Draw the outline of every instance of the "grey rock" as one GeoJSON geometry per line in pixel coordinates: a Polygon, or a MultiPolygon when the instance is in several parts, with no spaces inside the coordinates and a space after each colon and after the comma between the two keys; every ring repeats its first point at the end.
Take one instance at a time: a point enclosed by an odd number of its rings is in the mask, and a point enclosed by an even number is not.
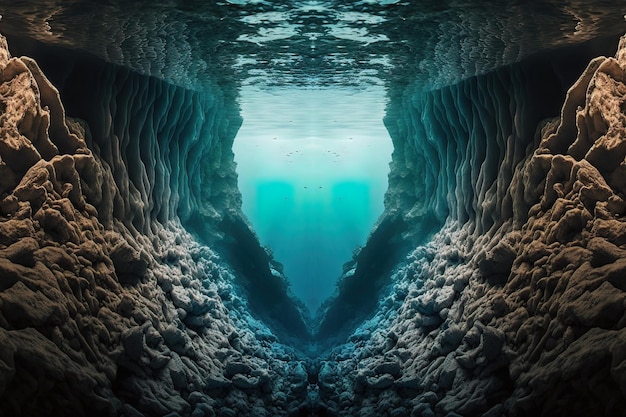
{"type": "Polygon", "coordinates": [[[123,407],[123,413],[125,417],[145,417],[144,414],[143,414],[130,405],[128,404],[124,404],[123,407]]]}
{"type": "Polygon", "coordinates": [[[216,417],[216,415],[213,409],[209,404],[203,403],[198,403],[195,407],[193,412],[192,413],[192,417],[196,412],[195,416],[211,417],[216,417]]]}
{"type": "Polygon", "coordinates": [[[406,417],[407,415],[407,410],[401,406],[390,411],[389,416],[392,417],[406,417]]]}
{"type": "Polygon", "coordinates": [[[136,326],[126,331],[122,337],[123,345],[125,352],[129,357],[132,360],[136,361],[140,358],[144,351],[145,341],[145,337],[142,327],[136,326]]]}
{"type": "Polygon", "coordinates": [[[437,349],[441,355],[445,355],[454,350],[458,347],[464,336],[463,330],[457,325],[452,325],[447,329],[440,333],[437,342],[437,349]]]}
{"type": "Polygon", "coordinates": [[[376,366],[375,371],[376,374],[389,374],[396,378],[400,377],[402,373],[402,369],[399,363],[395,362],[385,362],[376,366]]]}
{"type": "Polygon", "coordinates": [[[384,375],[367,377],[366,380],[366,384],[370,387],[374,389],[386,389],[392,387],[394,383],[395,379],[392,375],[388,374],[382,374],[384,375]]]}
{"type": "Polygon", "coordinates": [[[450,389],[452,386],[457,373],[458,367],[457,363],[452,354],[451,354],[446,357],[441,367],[438,382],[439,387],[443,389],[450,389]]]}
{"type": "Polygon", "coordinates": [[[337,377],[336,370],[330,362],[324,362],[320,368],[320,370],[318,374],[319,384],[326,387],[333,385],[337,382],[337,377]]]}
{"type": "Polygon", "coordinates": [[[224,378],[223,376],[209,375],[204,380],[206,388],[210,390],[226,388],[232,385],[231,381],[224,378]]]}
{"type": "Polygon", "coordinates": [[[185,288],[178,286],[174,286],[171,291],[170,295],[175,306],[184,310],[187,312],[192,312],[192,302],[187,290],[185,288]]]}
{"type": "Polygon", "coordinates": [[[492,327],[485,327],[483,331],[482,338],[482,346],[484,355],[488,361],[492,361],[500,355],[503,345],[504,341],[504,337],[503,333],[499,330],[492,327]]]}
{"type": "Polygon", "coordinates": [[[456,359],[460,366],[466,369],[472,369],[476,367],[475,355],[473,352],[469,352],[462,355],[456,357],[456,359]]]}
{"type": "Polygon", "coordinates": [[[504,240],[498,243],[495,247],[486,253],[485,257],[478,262],[479,270],[481,274],[490,284],[495,285],[504,283],[508,279],[516,254],[514,248],[504,240]]]}
{"type": "Polygon", "coordinates": [[[232,361],[234,362],[230,362],[225,366],[224,373],[229,378],[237,374],[245,374],[247,375],[251,374],[252,370],[251,366],[244,362],[236,361],[232,361]]]}
{"type": "Polygon", "coordinates": [[[124,241],[121,241],[111,250],[110,257],[113,262],[118,279],[123,285],[136,285],[144,276],[148,267],[148,262],[141,255],[141,254],[124,241]]]}
{"type": "Polygon", "coordinates": [[[259,381],[260,383],[259,377],[254,376],[254,377],[247,376],[242,374],[235,374],[232,379],[232,383],[235,387],[246,390],[253,389],[259,386],[259,381]]]}
{"type": "Polygon", "coordinates": [[[444,309],[450,307],[455,299],[456,293],[453,287],[443,287],[438,293],[434,301],[433,308],[434,312],[438,313],[444,309]]]}
{"type": "Polygon", "coordinates": [[[232,409],[228,408],[221,408],[218,413],[219,416],[228,417],[237,417],[237,413],[232,409]]]}
{"type": "Polygon", "coordinates": [[[506,313],[508,312],[508,306],[506,301],[502,295],[495,296],[492,302],[492,308],[493,312],[496,317],[501,317],[506,313]]]}
{"type": "Polygon", "coordinates": [[[432,405],[436,404],[439,400],[439,399],[438,395],[434,392],[432,391],[428,391],[423,394],[422,394],[420,399],[424,402],[428,403],[432,405]]]}
{"type": "Polygon", "coordinates": [[[434,416],[434,414],[431,408],[431,405],[427,403],[420,403],[413,407],[413,408],[411,412],[411,417],[417,417],[434,416]]]}
{"type": "Polygon", "coordinates": [[[178,390],[182,390],[187,388],[188,383],[184,365],[179,355],[175,353],[172,353],[172,357],[167,366],[174,388],[178,390]]]}
{"type": "Polygon", "coordinates": [[[416,390],[420,388],[421,388],[421,384],[420,379],[416,376],[412,375],[414,376],[404,376],[399,379],[398,378],[395,382],[395,386],[399,387],[400,388],[404,388],[416,390]]]}
{"type": "Polygon", "coordinates": [[[176,327],[174,324],[169,324],[161,333],[162,337],[168,347],[177,353],[183,355],[187,353],[188,349],[184,332],[176,327]]]}
{"type": "Polygon", "coordinates": [[[429,328],[439,326],[442,322],[441,318],[437,315],[420,315],[418,314],[415,318],[415,322],[417,326],[429,328]]]}
{"type": "Polygon", "coordinates": [[[170,357],[162,354],[157,351],[152,350],[148,348],[146,351],[148,351],[150,360],[149,366],[153,369],[160,369],[167,365],[170,360],[170,357]]]}

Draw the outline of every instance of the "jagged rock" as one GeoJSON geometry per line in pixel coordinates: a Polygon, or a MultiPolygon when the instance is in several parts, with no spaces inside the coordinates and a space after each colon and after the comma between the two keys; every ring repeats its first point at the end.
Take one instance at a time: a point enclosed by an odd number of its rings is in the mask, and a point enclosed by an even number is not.
{"type": "Polygon", "coordinates": [[[481,338],[481,344],[483,353],[488,361],[492,361],[497,358],[500,354],[504,343],[504,336],[500,330],[489,327],[484,327],[481,338]]]}
{"type": "Polygon", "coordinates": [[[172,353],[172,357],[167,366],[172,382],[174,388],[178,390],[186,390],[188,386],[187,376],[185,372],[185,367],[180,357],[176,353],[172,353]]]}
{"type": "Polygon", "coordinates": [[[145,343],[145,336],[142,327],[134,327],[125,332],[122,336],[124,349],[126,354],[128,355],[131,360],[136,361],[141,357],[144,351],[145,343]]]}
{"type": "Polygon", "coordinates": [[[13,220],[7,220],[0,223],[0,245],[9,246],[17,242],[23,238],[29,237],[35,234],[34,225],[32,219],[17,219],[13,220]]]}
{"type": "Polygon", "coordinates": [[[464,332],[458,325],[453,325],[447,329],[446,329],[439,334],[435,343],[434,349],[436,349],[439,355],[446,355],[456,349],[459,345],[464,336],[464,332]]]}
{"type": "Polygon", "coordinates": [[[395,379],[392,375],[388,374],[384,374],[379,376],[371,376],[366,378],[366,383],[370,388],[377,389],[381,390],[389,388],[393,386],[395,379]]]}
{"type": "Polygon", "coordinates": [[[38,242],[32,238],[28,237],[19,240],[19,241],[11,245],[6,249],[0,251],[0,259],[7,259],[14,263],[27,267],[33,267],[35,263],[35,258],[34,254],[39,248],[38,242]]]}
{"type": "Polygon", "coordinates": [[[229,362],[226,366],[224,370],[226,376],[230,378],[238,374],[243,374],[247,375],[251,374],[252,370],[251,366],[249,364],[242,362],[229,362]]]}
{"type": "Polygon", "coordinates": [[[254,389],[258,387],[260,382],[259,377],[254,376],[250,376],[239,374],[235,374],[232,379],[232,383],[235,387],[246,390],[254,389]]]}
{"type": "Polygon", "coordinates": [[[592,255],[591,263],[595,266],[601,266],[615,262],[626,257],[626,251],[620,248],[611,242],[599,237],[594,237],[588,242],[587,248],[592,255]]]}
{"type": "Polygon", "coordinates": [[[501,284],[507,281],[514,259],[515,261],[516,254],[513,248],[505,241],[500,241],[494,248],[487,252],[487,253],[483,259],[479,261],[478,266],[480,272],[490,284],[501,284]]]}
{"type": "Polygon", "coordinates": [[[209,375],[205,380],[206,387],[210,390],[215,389],[220,389],[229,387],[232,383],[231,381],[226,379],[221,376],[218,377],[209,375]]]}
{"type": "Polygon", "coordinates": [[[200,249],[181,224],[203,236],[214,237],[222,214],[237,212],[238,203],[229,145],[238,118],[227,114],[220,91],[205,95],[104,65],[92,128],[66,118],[58,93],[31,59],[10,57],[4,40],[0,41],[0,63],[3,106],[0,116],[0,381],[1,415],[43,415],[51,409],[67,415],[171,415],[173,409],[184,415],[283,415],[308,412],[323,403],[325,415],[406,415],[523,415],[603,412],[623,416],[624,375],[625,242],[624,201],[624,78],[626,38],[615,58],[595,59],[567,95],[559,120],[543,124],[535,140],[528,110],[534,103],[525,81],[530,74],[515,66],[437,90],[416,92],[410,85],[392,105],[386,122],[397,144],[387,206],[410,226],[404,237],[422,244],[395,273],[377,312],[341,347],[330,351],[321,362],[303,370],[296,353],[281,347],[278,337],[248,314],[245,302],[234,290],[232,273],[209,248],[200,249]]]}
{"type": "Polygon", "coordinates": [[[19,281],[12,286],[1,293],[0,298],[2,302],[2,315],[16,328],[37,327],[61,325],[68,320],[69,316],[68,311],[61,305],[56,304],[54,300],[48,299],[45,295],[38,291],[30,290],[23,282],[19,281]]]}
{"type": "Polygon", "coordinates": [[[120,283],[127,285],[136,285],[144,276],[148,267],[148,262],[140,256],[142,255],[131,247],[128,243],[122,241],[111,249],[110,257],[115,267],[115,270],[120,283]]]}
{"type": "Polygon", "coordinates": [[[395,378],[399,378],[402,373],[402,368],[398,362],[384,362],[376,366],[375,370],[374,370],[376,374],[389,374],[395,378]]]}

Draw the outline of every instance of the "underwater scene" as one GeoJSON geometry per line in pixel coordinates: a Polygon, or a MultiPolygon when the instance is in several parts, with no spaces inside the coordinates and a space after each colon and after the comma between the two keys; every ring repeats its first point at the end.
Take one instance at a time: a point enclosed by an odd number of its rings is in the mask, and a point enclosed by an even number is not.
{"type": "Polygon", "coordinates": [[[0,416],[249,417],[421,417],[626,416],[626,5],[610,1],[300,0],[106,0],[0,1],[0,416]]]}

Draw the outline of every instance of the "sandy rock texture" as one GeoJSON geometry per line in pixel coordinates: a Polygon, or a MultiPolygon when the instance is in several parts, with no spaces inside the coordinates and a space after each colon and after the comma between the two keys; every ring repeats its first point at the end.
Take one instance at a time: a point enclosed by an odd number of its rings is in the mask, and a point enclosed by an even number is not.
{"type": "MultiPolygon", "coordinates": [[[[447,176],[431,177],[428,171],[415,179],[396,170],[396,187],[389,196],[425,192],[420,177],[431,200],[403,199],[409,218],[417,211],[434,219],[446,217],[443,228],[425,245],[417,247],[395,273],[387,295],[380,300],[376,315],[356,329],[347,343],[336,347],[322,363],[319,378],[320,398],[335,415],[353,416],[607,416],[626,415],[624,369],[626,357],[625,215],[626,97],[626,38],[622,39],[616,57],[594,59],[567,95],[560,117],[542,122],[537,129],[536,142],[514,124],[493,126],[500,146],[495,157],[471,142],[465,145],[470,160],[481,156],[488,158],[483,165],[464,162],[451,126],[423,118],[410,118],[413,128],[400,126],[395,134],[416,132],[416,145],[408,145],[395,152],[415,156],[426,165],[404,163],[405,170],[428,170],[428,164],[457,163],[447,176]],[[464,169],[475,170],[466,183],[458,182],[464,169]],[[449,141],[438,143],[433,139],[446,133],[449,141]],[[527,151],[513,140],[531,145],[527,151]]],[[[459,91],[471,91],[473,84],[435,93],[443,103],[458,102],[459,91]]],[[[519,122],[524,113],[519,104],[500,107],[512,109],[511,120],[519,122]]],[[[461,107],[467,114],[480,115],[483,101],[461,107]]],[[[504,94],[493,94],[490,99],[506,102],[504,94]]],[[[424,101],[435,107],[438,101],[428,97],[424,101]]]]}
{"type": "MultiPolygon", "coordinates": [[[[209,247],[198,245],[173,214],[151,204],[150,192],[172,191],[167,185],[149,183],[155,166],[135,165],[126,168],[145,181],[145,189],[119,180],[120,165],[113,166],[87,147],[92,140],[89,127],[83,122],[66,117],[57,91],[47,80],[32,59],[10,57],[4,37],[0,42],[0,394],[0,414],[10,416],[86,416],[101,415],[268,416],[283,415],[304,401],[306,374],[295,350],[280,344],[273,332],[249,315],[247,301],[237,294],[232,273],[209,247]],[[133,214],[128,220],[118,214],[133,214]],[[149,174],[138,172],[143,166],[149,174]]],[[[120,140],[99,151],[120,155],[120,140]]],[[[156,164],[170,163],[157,158],[156,164]]],[[[134,154],[126,148],[128,159],[134,154]]]]}

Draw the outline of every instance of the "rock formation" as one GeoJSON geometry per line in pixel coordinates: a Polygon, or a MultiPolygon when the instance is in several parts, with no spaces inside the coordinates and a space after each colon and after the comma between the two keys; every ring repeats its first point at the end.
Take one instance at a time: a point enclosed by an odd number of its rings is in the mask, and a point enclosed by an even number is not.
{"type": "MultiPolygon", "coordinates": [[[[188,186],[179,170],[194,174],[195,166],[171,167],[163,155],[179,151],[180,143],[167,144],[167,150],[155,151],[138,140],[159,121],[152,115],[141,120],[148,127],[130,132],[140,124],[126,124],[127,137],[113,137],[107,148],[96,146],[89,128],[83,122],[66,117],[57,91],[30,58],[11,58],[3,38],[0,55],[2,113],[0,117],[1,218],[0,225],[0,369],[1,415],[128,415],[164,415],[173,412],[185,415],[281,415],[290,402],[302,403],[307,375],[293,348],[282,345],[267,327],[250,316],[246,301],[237,295],[233,275],[210,248],[193,243],[195,239],[180,225],[184,215],[168,214],[167,204],[187,214],[185,199],[170,196],[173,189],[192,197],[194,193],[162,184],[168,175],[188,186]],[[153,151],[147,155],[139,155],[147,149],[153,151]]],[[[110,128],[126,115],[104,112],[110,128]]],[[[147,99],[134,87],[126,100],[147,99]]],[[[182,120],[170,128],[190,132],[182,120]]],[[[203,153],[186,151],[193,162],[203,153]]],[[[203,106],[192,96],[192,105],[203,106]]],[[[175,91],[168,99],[178,101],[175,91]]],[[[130,114],[136,120],[142,114],[130,114]]]]}
{"type": "MultiPolygon", "coordinates": [[[[240,216],[230,146],[238,125],[218,87],[211,94],[190,91],[119,68],[102,68],[94,101],[84,93],[88,122],[66,116],[59,93],[31,58],[12,58],[3,37],[0,46],[0,415],[249,416],[428,416],[625,415],[625,272],[626,156],[626,37],[614,58],[595,58],[567,94],[560,117],[539,122],[538,86],[533,88],[533,65],[509,67],[431,92],[406,89],[396,96],[386,122],[396,145],[385,217],[342,284],[345,295],[357,284],[348,277],[370,277],[357,266],[379,267],[369,256],[399,234],[412,246],[400,263],[382,267],[390,275],[366,301],[375,305],[372,318],[348,317],[359,326],[340,341],[306,353],[286,344],[286,333],[304,338],[297,306],[287,303],[282,279],[240,216]],[[263,300],[275,302],[259,314],[263,300]],[[252,294],[270,287],[260,300],[252,294]]],[[[347,318],[331,304],[320,328],[335,336],[350,329],[332,323],[347,318]]]]}
{"type": "Polygon", "coordinates": [[[625,166],[626,38],[622,38],[616,58],[595,58],[567,94],[560,118],[543,121],[536,134],[540,142],[533,146],[532,132],[527,129],[523,82],[502,82],[502,72],[430,93],[408,94],[403,112],[390,129],[396,143],[397,179],[392,178],[388,207],[400,210],[408,222],[445,223],[424,245],[416,248],[395,272],[386,296],[380,300],[374,317],[360,325],[346,344],[335,347],[319,368],[320,399],[338,415],[440,416],[625,415],[623,370],[626,349],[624,341],[626,298],[624,283],[625,204],[623,175],[625,166]]]}

